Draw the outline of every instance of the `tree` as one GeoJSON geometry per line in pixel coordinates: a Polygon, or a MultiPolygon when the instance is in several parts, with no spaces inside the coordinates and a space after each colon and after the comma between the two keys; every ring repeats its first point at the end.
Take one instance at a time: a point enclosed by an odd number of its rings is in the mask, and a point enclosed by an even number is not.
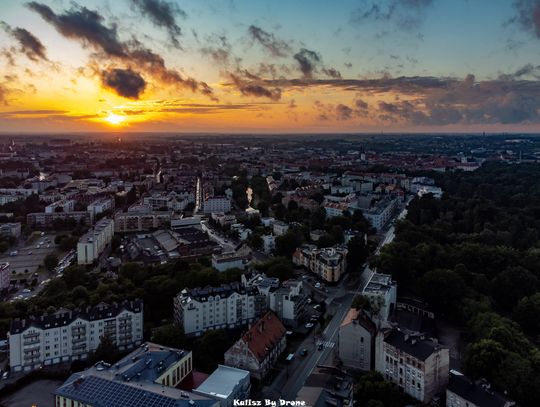
{"type": "Polygon", "coordinates": [[[348,252],[347,253],[347,266],[350,271],[360,271],[361,266],[366,260],[369,254],[369,249],[363,236],[355,236],[350,239],[347,245],[348,252]]]}
{"type": "Polygon", "coordinates": [[[302,242],[301,236],[293,231],[289,230],[285,235],[279,236],[275,239],[275,252],[277,256],[291,257],[294,252],[295,252],[296,248],[300,246],[302,242]]]}
{"type": "Polygon", "coordinates": [[[250,240],[250,245],[253,249],[258,250],[262,248],[264,243],[262,237],[259,235],[255,233],[251,235],[250,240]]]}
{"type": "Polygon", "coordinates": [[[467,295],[467,286],[461,277],[455,272],[451,270],[436,270],[427,272],[418,283],[419,290],[421,297],[429,303],[433,310],[449,317],[454,320],[459,320],[461,317],[460,312],[461,306],[461,302],[467,295]]]}
{"type": "Polygon", "coordinates": [[[516,266],[507,268],[492,280],[492,290],[493,296],[499,305],[506,310],[512,310],[521,298],[533,294],[537,291],[538,283],[537,277],[528,270],[520,266],[516,266]]]}
{"type": "Polygon", "coordinates": [[[50,271],[54,270],[54,268],[58,265],[59,261],[56,255],[54,254],[48,254],[44,259],[44,265],[47,270],[50,271]]]}
{"type": "Polygon", "coordinates": [[[415,402],[408,396],[402,393],[389,382],[385,381],[383,377],[379,372],[371,371],[366,374],[361,376],[357,382],[355,387],[356,391],[354,397],[359,406],[381,407],[379,406],[390,407],[400,407],[411,404],[415,402]]]}
{"type": "Polygon", "coordinates": [[[164,346],[176,348],[181,349],[185,348],[187,344],[186,338],[181,328],[172,324],[168,324],[160,327],[155,330],[152,337],[152,341],[159,344],[164,346]]]}
{"type": "Polygon", "coordinates": [[[540,335],[540,293],[537,293],[531,296],[522,298],[518,303],[514,310],[514,318],[520,325],[525,332],[535,336],[540,335]]]}
{"type": "Polygon", "coordinates": [[[119,349],[115,344],[110,338],[106,336],[102,336],[100,339],[100,343],[93,354],[91,355],[90,360],[95,363],[102,361],[109,363],[115,363],[119,359],[120,353],[119,349]]]}

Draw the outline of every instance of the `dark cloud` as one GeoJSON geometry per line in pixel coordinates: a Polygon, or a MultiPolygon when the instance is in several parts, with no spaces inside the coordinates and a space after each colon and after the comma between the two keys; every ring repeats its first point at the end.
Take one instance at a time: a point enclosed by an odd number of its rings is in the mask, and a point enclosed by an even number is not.
{"type": "Polygon", "coordinates": [[[29,59],[35,62],[39,60],[49,61],[46,55],[46,48],[39,39],[26,29],[18,27],[13,28],[4,22],[0,22],[0,26],[13,38],[20,44],[20,52],[24,53],[29,59]]]}
{"type": "Polygon", "coordinates": [[[276,38],[274,34],[266,31],[261,28],[254,25],[249,25],[248,31],[252,39],[257,42],[261,44],[272,56],[279,57],[285,57],[291,54],[291,48],[289,44],[282,40],[276,38]]]}
{"type": "Polygon", "coordinates": [[[43,19],[51,24],[64,36],[79,41],[84,45],[98,51],[98,55],[95,59],[98,64],[105,58],[109,58],[119,60],[125,63],[136,65],[140,70],[164,83],[189,89],[195,92],[199,92],[214,99],[213,91],[205,82],[201,82],[189,77],[185,77],[176,70],[167,68],[163,57],[145,47],[135,37],[128,41],[121,41],[118,36],[116,25],[106,26],[103,17],[98,13],[83,7],[75,6],[62,14],[57,14],[48,6],[35,2],[30,2],[27,6],[38,13],[43,19]]]}
{"type": "Polygon", "coordinates": [[[202,54],[207,56],[211,58],[213,62],[219,66],[227,66],[231,63],[232,53],[232,48],[230,43],[225,35],[215,35],[208,38],[208,45],[204,47],[200,50],[202,54]]]}
{"type": "Polygon", "coordinates": [[[116,26],[106,27],[103,23],[103,18],[100,14],[85,7],[73,8],[69,11],[60,15],[55,14],[53,10],[46,5],[35,2],[31,2],[27,4],[30,9],[36,12],[46,21],[55,27],[63,36],[81,41],[86,45],[103,50],[108,55],[120,57],[127,57],[126,46],[119,40],[116,26]]]}
{"type": "Polygon", "coordinates": [[[368,21],[373,21],[386,23],[393,22],[397,28],[407,31],[412,31],[416,30],[423,20],[425,10],[434,3],[434,0],[391,0],[385,3],[373,0],[363,0],[361,6],[354,10],[351,16],[351,21],[355,24],[362,24],[368,21]]]}
{"type": "Polygon", "coordinates": [[[328,76],[335,79],[341,79],[342,77],[340,72],[334,68],[323,68],[323,73],[324,73],[328,76]]]}
{"type": "Polygon", "coordinates": [[[179,38],[182,34],[181,30],[176,21],[176,17],[186,17],[186,13],[175,3],[161,0],[131,0],[131,2],[141,14],[148,17],[154,25],[165,28],[167,30],[172,43],[177,48],[181,48],[180,45],[179,38]]]}
{"type": "Polygon", "coordinates": [[[253,75],[246,71],[243,71],[243,77],[237,74],[231,73],[229,75],[232,84],[242,95],[247,96],[264,97],[276,101],[281,99],[281,89],[277,87],[271,87],[265,86],[261,80],[253,75]]]}
{"type": "Polygon", "coordinates": [[[130,99],[139,99],[146,87],[146,83],[143,77],[138,73],[130,69],[123,69],[116,68],[106,71],[102,71],[101,78],[103,86],[116,92],[120,96],[130,99]]]}
{"type": "Polygon", "coordinates": [[[513,5],[516,11],[516,16],[510,21],[519,23],[524,29],[533,33],[540,38],[540,0],[514,0],[513,5]]]}
{"type": "Polygon", "coordinates": [[[68,113],[67,111],[63,110],[51,110],[38,109],[34,110],[25,110],[11,111],[3,112],[3,114],[10,115],[49,115],[64,114],[68,113]]]}
{"type": "Polygon", "coordinates": [[[317,69],[318,65],[322,62],[321,56],[317,52],[303,48],[292,57],[297,61],[299,68],[302,73],[304,78],[312,78],[314,73],[317,69]]]}
{"type": "Polygon", "coordinates": [[[484,124],[499,124],[540,123],[540,81],[511,80],[499,79],[495,80],[477,81],[474,76],[470,75],[460,81],[454,82],[446,88],[429,90],[410,100],[399,100],[393,103],[385,102],[379,102],[379,118],[384,121],[397,122],[403,122],[414,125],[484,124]]]}
{"type": "Polygon", "coordinates": [[[344,120],[348,120],[352,118],[353,116],[353,111],[350,107],[343,104],[338,104],[336,107],[336,114],[337,120],[343,121],[344,120]]]}

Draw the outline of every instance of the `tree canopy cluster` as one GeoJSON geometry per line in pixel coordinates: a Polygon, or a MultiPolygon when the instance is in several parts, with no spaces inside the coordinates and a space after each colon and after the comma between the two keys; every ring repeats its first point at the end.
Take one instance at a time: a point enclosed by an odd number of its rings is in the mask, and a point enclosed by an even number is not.
{"type": "Polygon", "coordinates": [[[397,223],[395,241],[384,248],[374,262],[380,272],[389,273],[396,279],[401,293],[415,295],[427,301],[437,316],[468,327],[470,343],[463,362],[466,372],[474,378],[485,377],[497,388],[524,405],[536,405],[540,399],[540,351],[537,345],[540,333],[540,234],[540,166],[525,164],[511,166],[499,163],[488,163],[473,173],[458,172],[438,175],[436,180],[445,192],[441,200],[429,195],[411,201],[406,220],[397,223]]]}

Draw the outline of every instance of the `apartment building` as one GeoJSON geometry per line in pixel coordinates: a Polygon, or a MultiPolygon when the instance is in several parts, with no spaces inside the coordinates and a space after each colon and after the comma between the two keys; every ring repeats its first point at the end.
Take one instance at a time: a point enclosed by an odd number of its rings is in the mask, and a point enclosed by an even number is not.
{"type": "Polygon", "coordinates": [[[66,212],[73,212],[75,209],[75,200],[69,199],[65,199],[67,200],[62,200],[54,202],[50,204],[45,207],[45,213],[66,212]]]}
{"type": "Polygon", "coordinates": [[[278,317],[284,325],[291,327],[297,327],[305,319],[307,302],[308,297],[302,290],[303,285],[302,281],[294,280],[289,280],[284,282],[280,287],[269,292],[270,308],[278,317]]]}
{"type": "Polygon", "coordinates": [[[372,208],[361,211],[366,220],[378,231],[382,229],[386,225],[396,212],[398,207],[396,199],[388,198],[382,200],[375,204],[372,208]]]}
{"type": "Polygon", "coordinates": [[[72,374],[54,393],[55,407],[80,406],[149,406],[202,407],[219,407],[219,402],[214,399],[176,388],[193,371],[192,352],[166,347],[154,343],[146,342],[113,365],[103,362],[99,362],[85,371],[72,374]]]}
{"type": "Polygon", "coordinates": [[[281,236],[287,233],[289,229],[289,225],[288,224],[284,222],[279,220],[275,220],[272,225],[273,234],[277,237],[277,236],[281,236]]]}
{"type": "Polygon", "coordinates": [[[470,379],[457,371],[451,369],[448,384],[446,391],[446,407],[511,407],[515,405],[515,402],[496,392],[491,389],[491,385],[484,380],[474,382],[470,379]]]}
{"type": "Polygon", "coordinates": [[[101,254],[108,244],[110,244],[114,233],[114,220],[104,218],[97,222],[92,229],[80,238],[77,247],[77,261],[79,265],[91,264],[98,259],[101,254]]]}
{"type": "Polygon", "coordinates": [[[195,196],[193,192],[187,192],[177,193],[173,191],[172,192],[160,194],[154,194],[143,198],[143,204],[151,206],[153,211],[168,210],[177,211],[181,211],[185,209],[188,204],[195,201],[195,196]]]}
{"type": "Polygon", "coordinates": [[[370,299],[374,312],[374,316],[384,321],[388,319],[393,308],[396,308],[397,284],[390,275],[379,273],[374,273],[364,288],[362,294],[370,299]]]}
{"type": "Polygon", "coordinates": [[[87,211],[93,214],[94,217],[99,214],[109,211],[113,210],[115,206],[115,200],[111,197],[102,197],[90,203],[87,207],[87,211]]]}
{"type": "Polygon", "coordinates": [[[130,233],[154,230],[164,228],[169,228],[171,220],[171,212],[152,212],[151,209],[146,210],[142,210],[134,210],[122,213],[117,213],[114,218],[115,232],[118,233],[130,233]]]}
{"type": "Polygon", "coordinates": [[[260,316],[266,307],[266,297],[260,294],[256,287],[245,287],[238,283],[232,283],[214,287],[183,289],[174,299],[174,313],[175,321],[183,330],[186,335],[197,336],[208,330],[219,329],[231,329],[247,325],[260,316]]]}
{"type": "Polygon", "coordinates": [[[193,390],[193,393],[219,401],[221,407],[231,407],[235,406],[238,400],[244,400],[249,399],[251,387],[250,378],[250,372],[232,367],[223,365],[218,365],[217,369],[197,388],[193,390]]]}
{"type": "Polygon", "coordinates": [[[84,211],[74,211],[72,212],[59,212],[47,213],[43,212],[35,213],[31,213],[27,215],[27,224],[33,227],[52,227],[56,220],[68,221],[66,220],[71,219],[79,223],[81,222],[87,225],[91,225],[93,222],[93,218],[90,212],[84,211]]]}
{"type": "Polygon", "coordinates": [[[249,261],[249,257],[242,253],[238,253],[234,251],[217,254],[212,254],[212,267],[221,272],[234,268],[244,269],[249,261]]]}
{"type": "Polygon", "coordinates": [[[205,213],[221,212],[225,213],[231,211],[231,203],[230,199],[224,196],[216,196],[210,197],[205,199],[203,203],[202,210],[205,213]]]}
{"type": "Polygon", "coordinates": [[[380,332],[376,340],[376,369],[389,381],[397,385],[403,392],[424,403],[430,402],[434,396],[444,392],[449,379],[449,349],[440,345],[435,339],[428,339],[423,334],[417,333],[411,334],[395,329],[388,332],[380,332]]]}
{"type": "Polygon", "coordinates": [[[375,341],[377,330],[376,326],[367,314],[362,310],[351,309],[341,324],[338,333],[338,351],[339,357],[344,367],[351,369],[363,371],[369,371],[374,369],[375,361],[375,341]]]}
{"type": "Polygon", "coordinates": [[[3,290],[9,288],[10,280],[10,264],[7,262],[3,262],[5,263],[0,263],[0,290],[3,290]]]}
{"type": "Polygon", "coordinates": [[[312,245],[306,245],[300,248],[297,248],[293,256],[292,260],[295,265],[301,265],[305,267],[315,274],[321,279],[330,283],[334,283],[338,281],[346,270],[346,262],[347,248],[339,246],[319,249],[312,245]]]}
{"type": "Polygon", "coordinates": [[[0,235],[5,237],[18,239],[20,237],[21,233],[21,224],[20,222],[17,222],[13,223],[5,223],[0,225],[0,235]]]}
{"type": "Polygon", "coordinates": [[[52,314],[13,320],[11,326],[9,334],[10,356],[10,366],[13,371],[30,371],[43,366],[87,358],[89,354],[97,349],[101,337],[105,336],[109,338],[117,345],[120,350],[125,350],[141,344],[143,334],[143,302],[138,300],[109,304],[101,304],[81,310],[74,311],[63,309],[52,314]]]}
{"type": "Polygon", "coordinates": [[[286,330],[281,322],[273,312],[269,311],[251,326],[251,328],[230,348],[225,352],[223,364],[241,369],[248,370],[254,379],[261,380],[265,377],[275,364],[286,346],[286,330]]]}

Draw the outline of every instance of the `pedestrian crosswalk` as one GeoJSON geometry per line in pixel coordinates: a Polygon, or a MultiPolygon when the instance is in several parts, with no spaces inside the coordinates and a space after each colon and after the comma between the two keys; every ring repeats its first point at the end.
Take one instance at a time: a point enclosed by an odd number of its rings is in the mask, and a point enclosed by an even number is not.
{"type": "Polygon", "coordinates": [[[330,341],[326,341],[318,340],[317,342],[317,346],[321,345],[326,348],[333,348],[335,346],[335,342],[330,341]]]}

